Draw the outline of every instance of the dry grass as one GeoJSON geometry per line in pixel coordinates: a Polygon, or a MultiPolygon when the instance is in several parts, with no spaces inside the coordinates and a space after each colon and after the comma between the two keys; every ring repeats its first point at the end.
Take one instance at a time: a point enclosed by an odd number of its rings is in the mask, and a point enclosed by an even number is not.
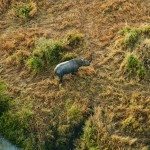
{"type": "MultiPolygon", "coordinates": [[[[29,97],[33,102],[29,108],[33,111],[30,124],[33,134],[37,141],[38,149],[47,144],[43,142],[48,140],[54,147],[50,148],[66,149],[69,148],[84,149],[149,149],[150,117],[150,102],[149,71],[143,81],[136,78],[128,78],[125,68],[124,60],[128,53],[134,52],[139,60],[144,63],[149,70],[149,52],[150,42],[149,31],[145,30],[145,25],[149,24],[150,19],[149,0],[138,0],[134,2],[131,0],[112,0],[114,1],[106,0],[102,1],[94,0],[91,2],[86,0],[76,1],[67,0],[53,1],[37,1],[38,12],[36,17],[24,23],[18,21],[6,11],[0,16],[0,56],[0,69],[1,73],[0,77],[9,84],[9,91],[14,98],[20,99],[19,103],[11,110],[14,114],[20,111],[17,109],[26,105],[24,98],[29,97]],[[85,68],[81,68],[76,76],[68,75],[64,77],[64,84],[58,85],[57,79],[53,79],[53,74],[52,70],[41,73],[43,74],[35,75],[25,71],[24,68],[17,68],[13,66],[6,65],[3,63],[5,59],[8,64],[17,63],[18,56],[24,60],[33,50],[35,46],[35,42],[39,37],[44,37],[56,40],[63,39],[69,33],[81,33],[84,38],[82,45],[74,49],[68,49],[68,53],[72,53],[84,58],[90,58],[92,55],[92,66],[85,68]],[[126,28],[133,28],[140,27],[143,33],[138,36],[134,35],[131,41],[131,35],[120,34],[120,30],[126,28]],[[54,145],[50,141],[57,141],[54,145]],[[135,41],[135,44],[130,44],[135,41]],[[72,145],[75,141],[75,146],[72,145]],[[126,44],[123,42],[129,42],[126,44]]],[[[5,10],[9,9],[7,5],[7,0],[6,3],[2,5],[5,10]]]]}

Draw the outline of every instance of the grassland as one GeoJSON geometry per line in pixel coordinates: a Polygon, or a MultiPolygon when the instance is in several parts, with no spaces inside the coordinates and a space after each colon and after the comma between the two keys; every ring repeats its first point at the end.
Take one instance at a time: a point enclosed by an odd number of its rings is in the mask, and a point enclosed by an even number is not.
{"type": "Polygon", "coordinates": [[[0,0],[0,81],[0,133],[19,147],[27,150],[31,149],[48,150],[65,150],[69,149],[84,150],[123,150],[125,149],[150,150],[150,48],[150,5],[149,0],[137,0],[133,2],[132,0],[95,0],[91,1],[83,0],[60,0],[58,1],[54,0],[48,1],[44,0],[36,1],[7,1],[0,0]],[[92,55],[92,61],[91,66],[81,68],[76,76],[70,75],[65,76],[63,85],[59,85],[57,77],[54,78],[53,69],[57,63],[76,57],[85,58],[90,60],[92,55]]]}

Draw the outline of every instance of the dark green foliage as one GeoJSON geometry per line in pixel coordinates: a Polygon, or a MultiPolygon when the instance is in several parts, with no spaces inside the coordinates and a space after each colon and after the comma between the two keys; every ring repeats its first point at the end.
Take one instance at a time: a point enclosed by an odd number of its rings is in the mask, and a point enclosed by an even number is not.
{"type": "Polygon", "coordinates": [[[46,120],[50,120],[48,121],[45,127],[45,122],[41,121],[44,119],[39,118],[36,115],[33,108],[34,101],[32,99],[28,98],[24,99],[23,101],[21,97],[18,97],[20,98],[11,101],[9,109],[6,113],[5,111],[0,118],[0,133],[10,141],[15,144],[15,145],[24,149],[31,149],[29,150],[40,149],[45,150],[50,149],[54,149],[69,150],[73,145],[74,140],[78,135],[85,120],[85,116],[83,115],[83,111],[84,111],[80,105],[76,102],[68,100],[64,103],[64,107],[63,112],[59,110],[54,109],[54,116],[50,116],[49,111],[45,116],[46,120]],[[62,115],[65,117],[60,117],[62,115]]]}
{"type": "Polygon", "coordinates": [[[132,52],[130,55],[128,55],[126,63],[126,70],[127,68],[126,72],[128,73],[129,77],[133,77],[138,76],[139,79],[144,79],[144,78],[146,74],[146,69],[142,64],[140,60],[136,57],[136,54],[135,56],[132,52]]]}
{"type": "Polygon", "coordinates": [[[45,63],[45,64],[50,65],[50,66],[58,63],[58,61],[59,63],[63,55],[63,52],[65,48],[65,46],[63,42],[56,41],[50,40],[43,38],[42,38],[38,40],[35,47],[35,51],[33,52],[35,56],[36,55],[38,57],[42,58],[45,63]]]}
{"type": "Polygon", "coordinates": [[[30,107],[28,106],[22,107],[21,109],[16,105],[18,104],[16,100],[11,100],[10,102],[10,99],[6,90],[6,85],[2,82],[0,80],[0,133],[9,140],[19,146],[21,146],[24,148],[30,149],[36,146],[34,144],[34,139],[31,132],[30,131],[30,127],[29,122],[31,118],[32,114],[32,112],[28,111],[27,107],[30,107]],[[17,111],[15,110],[18,109],[17,111]]]}
{"type": "Polygon", "coordinates": [[[28,123],[29,119],[29,118],[28,114],[22,114],[16,113],[8,112],[4,114],[3,114],[1,118],[0,119],[0,132],[2,135],[7,137],[10,141],[23,148],[28,147],[28,148],[35,147],[34,142],[34,137],[32,137],[32,132],[30,131],[30,127],[28,123]],[[34,145],[33,147],[31,146],[34,145]]]}
{"type": "Polygon", "coordinates": [[[131,69],[136,68],[137,68],[139,64],[139,62],[137,58],[132,54],[128,56],[127,61],[127,68],[133,68],[131,69]]]}
{"type": "Polygon", "coordinates": [[[10,106],[8,111],[3,113],[3,114],[0,118],[0,133],[9,140],[16,145],[25,149],[33,149],[37,147],[35,140],[36,140],[36,135],[34,134],[33,125],[31,125],[31,122],[34,122],[33,112],[31,102],[33,101],[31,100],[27,100],[26,98],[25,103],[21,108],[20,105],[20,99],[16,99],[11,101],[10,106]]]}
{"type": "Polygon", "coordinates": [[[18,14],[22,15],[20,16],[28,17],[29,15],[30,10],[31,12],[31,8],[29,8],[29,7],[25,5],[26,6],[22,6],[18,11],[18,14]]]}
{"type": "Polygon", "coordinates": [[[8,110],[9,106],[9,98],[6,93],[6,85],[2,82],[0,80],[0,116],[6,111],[8,110]]]}
{"type": "Polygon", "coordinates": [[[85,120],[85,118],[82,113],[83,113],[81,108],[80,107],[77,102],[72,102],[69,100],[67,100],[65,104],[65,108],[64,111],[66,115],[66,117],[62,118],[60,118],[59,123],[57,130],[57,134],[56,147],[55,147],[56,149],[67,150],[71,149],[72,146],[73,148],[73,141],[76,137],[79,132],[78,130],[81,130],[81,126],[82,127],[85,120]]]}
{"type": "Polygon", "coordinates": [[[35,72],[39,72],[43,69],[44,65],[44,63],[42,59],[38,57],[34,56],[30,57],[27,61],[26,65],[29,69],[30,70],[34,70],[35,72]]]}
{"type": "Polygon", "coordinates": [[[49,49],[46,51],[45,51],[44,55],[48,63],[52,65],[57,63],[61,60],[62,54],[64,48],[62,44],[58,42],[52,42],[50,46],[49,44],[49,49]]]}

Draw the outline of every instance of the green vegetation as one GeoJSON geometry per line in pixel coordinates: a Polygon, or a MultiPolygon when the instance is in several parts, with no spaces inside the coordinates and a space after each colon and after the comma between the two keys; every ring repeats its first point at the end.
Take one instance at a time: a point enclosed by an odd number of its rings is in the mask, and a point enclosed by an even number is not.
{"type": "MultiPolygon", "coordinates": [[[[77,57],[77,54],[74,52],[68,52],[71,48],[72,50],[74,49],[78,46],[80,45],[82,37],[80,34],[71,34],[67,35],[67,41],[65,40],[56,40],[48,39],[44,37],[40,38],[38,38],[34,41],[33,40],[33,38],[29,37],[28,41],[27,39],[27,50],[21,50],[23,49],[18,50],[14,50],[14,46],[12,52],[11,50],[11,42],[9,43],[4,43],[4,48],[6,47],[11,51],[11,55],[9,55],[5,61],[6,64],[9,65],[23,66],[25,65],[28,70],[32,70],[35,72],[39,72],[47,68],[53,68],[53,66],[63,61],[66,61],[77,57]],[[34,47],[30,50],[28,48],[28,44],[32,43],[32,42],[35,42],[30,46],[34,47]]],[[[21,38],[22,41],[23,37],[19,37],[21,36],[19,35],[15,37],[18,39],[21,38]]],[[[8,52],[7,49],[6,52],[8,52]]]]}
{"type": "Polygon", "coordinates": [[[6,111],[8,110],[9,106],[9,98],[6,93],[6,86],[1,80],[0,83],[0,116],[6,111]]]}
{"type": "Polygon", "coordinates": [[[32,129],[31,122],[32,122],[34,118],[33,119],[32,114],[28,104],[26,108],[21,107],[21,109],[18,107],[16,102],[12,102],[9,110],[3,114],[0,118],[0,133],[12,142],[16,144],[17,146],[28,149],[32,149],[36,147],[37,147],[35,140],[35,137],[34,132],[32,129]],[[15,105],[17,106],[14,106],[15,105]]]}
{"type": "Polygon", "coordinates": [[[126,47],[130,47],[133,48],[136,43],[137,42],[139,37],[141,33],[142,32],[138,29],[134,28],[127,28],[121,31],[121,32],[124,36],[125,34],[125,37],[123,43],[126,47]]]}
{"type": "Polygon", "coordinates": [[[22,2],[16,2],[13,7],[14,12],[17,17],[24,19],[26,19],[35,15],[37,11],[37,7],[35,2],[24,3],[22,2]]]}
{"type": "Polygon", "coordinates": [[[32,70],[36,72],[39,72],[43,69],[44,65],[44,64],[41,58],[34,56],[32,57],[31,57],[27,60],[26,65],[26,67],[30,70],[32,70]]]}
{"type": "Polygon", "coordinates": [[[141,37],[142,37],[142,38],[150,35],[150,27],[148,26],[149,27],[137,28],[132,28],[132,27],[130,28],[126,28],[120,31],[120,34],[124,36],[123,45],[125,45],[125,47],[129,48],[133,48],[138,41],[140,41],[141,37]]]}
{"type": "MultiPolygon", "coordinates": [[[[5,137],[18,146],[23,148],[24,149],[40,149],[44,150],[51,149],[55,149],[68,150],[73,146],[73,142],[74,138],[78,135],[77,130],[81,130],[81,128],[86,118],[85,112],[84,108],[87,108],[86,103],[82,106],[80,106],[78,101],[76,100],[69,100],[69,99],[64,102],[61,107],[63,107],[63,111],[59,109],[61,108],[53,109],[49,108],[45,109],[42,109],[41,112],[35,112],[37,111],[34,107],[34,103],[36,103],[36,100],[29,97],[27,97],[23,99],[23,97],[19,97],[10,101],[7,101],[7,97],[1,96],[0,103],[1,110],[0,121],[0,133],[5,137]],[[44,118],[39,118],[39,113],[43,113],[44,114],[44,118]],[[50,109],[52,112],[54,113],[50,113],[50,109]],[[59,116],[64,116],[63,118],[59,116]],[[48,120],[50,121],[46,122],[44,122],[48,120]],[[9,105],[9,110],[8,108],[9,105]]],[[[2,96],[4,91],[3,88],[3,84],[0,84],[1,90],[2,96]]]]}
{"type": "Polygon", "coordinates": [[[45,68],[47,67],[45,66],[51,67],[56,64],[59,63],[62,58],[64,52],[65,46],[63,42],[56,41],[50,40],[44,38],[40,38],[35,44],[35,50],[34,48],[32,55],[34,56],[32,56],[27,60],[26,65],[30,70],[35,70],[33,71],[38,72],[44,69],[45,68]]]}
{"type": "Polygon", "coordinates": [[[83,36],[80,34],[68,34],[67,37],[66,41],[67,39],[67,45],[73,47],[73,48],[77,47],[81,44],[83,40],[83,36]]]}
{"type": "Polygon", "coordinates": [[[146,74],[146,68],[142,65],[143,63],[139,60],[135,54],[131,53],[130,53],[126,56],[124,64],[125,66],[125,71],[128,75],[129,77],[133,77],[132,78],[137,76],[139,79],[144,79],[144,78],[146,74]]]}
{"type": "MultiPolygon", "coordinates": [[[[96,107],[94,110],[94,115],[88,118],[88,119],[85,124],[83,131],[83,133],[80,139],[81,140],[76,143],[76,150],[82,149],[85,150],[87,149],[96,150],[111,149],[109,150],[120,149],[124,149],[125,146],[127,150],[131,148],[135,149],[139,149],[140,145],[135,137],[147,135],[150,131],[150,128],[148,124],[148,116],[149,110],[142,107],[141,99],[137,97],[132,96],[128,98],[128,104],[126,107],[118,106],[116,108],[110,107],[112,106],[106,108],[96,107]],[[130,134],[132,134],[132,137],[129,137],[130,134]],[[114,131],[115,128],[117,132],[114,131]]],[[[148,150],[148,146],[147,149],[148,150]]]]}
{"type": "MultiPolygon", "coordinates": [[[[32,54],[33,56],[27,60],[26,66],[29,66],[29,69],[34,70],[37,72],[38,72],[47,66],[50,68],[54,65],[58,64],[59,62],[69,60],[74,58],[78,56],[74,53],[66,53],[67,46],[65,45],[68,44],[62,41],[56,41],[44,38],[41,38],[37,40],[35,44],[35,47],[32,54]]],[[[78,44],[80,44],[76,42],[76,46],[78,44]]]]}
{"type": "MultiPolygon", "coordinates": [[[[34,145],[35,142],[33,136],[33,132],[31,132],[30,120],[30,118],[33,122],[32,114],[30,106],[31,102],[31,100],[25,103],[29,105],[23,105],[23,107],[18,107],[18,105],[22,104],[20,103],[20,99],[15,99],[17,100],[12,99],[12,101],[9,96],[5,85],[4,82],[0,81],[0,133],[4,136],[5,136],[11,141],[17,145],[20,146],[28,148],[29,144],[31,146],[32,144],[33,148],[37,145],[34,145]]],[[[30,146],[29,150],[31,148],[30,146]]]]}
{"type": "Polygon", "coordinates": [[[125,71],[128,76],[129,77],[133,77],[131,78],[137,77],[140,79],[145,79],[149,73],[149,58],[150,50],[149,52],[150,45],[149,36],[150,32],[150,28],[148,27],[144,27],[142,28],[126,28],[120,31],[120,32],[123,36],[123,42],[122,44],[126,46],[126,51],[130,54],[126,54],[125,58],[122,63],[121,67],[125,65],[123,73],[125,71]],[[138,42],[138,43],[136,46],[135,44],[138,42]],[[130,48],[132,48],[132,52],[131,50],[130,48]]]}
{"type": "Polygon", "coordinates": [[[134,137],[136,134],[136,136],[141,135],[148,134],[146,133],[150,132],[150,128],[147,123],[148,119],[148,109],[144,109],[141,103],[139,106],[138,97],[135,98],[134,95],[129,102],[129,105],[128,112],[127,112],[125,117],[124,120],[122,120],[121,124],[122,128],[122,132],[126,133],[125,134],[129,133],[133,133],[134,137]]]}
{"type": "Polygon", "coordinates": [[[134,54],[130,54],[127,59],[127,68],[132,69],[133,69],[136,68],[134,69],[138,68],[139,63],[138,58],[135,57],[134,54]]]}

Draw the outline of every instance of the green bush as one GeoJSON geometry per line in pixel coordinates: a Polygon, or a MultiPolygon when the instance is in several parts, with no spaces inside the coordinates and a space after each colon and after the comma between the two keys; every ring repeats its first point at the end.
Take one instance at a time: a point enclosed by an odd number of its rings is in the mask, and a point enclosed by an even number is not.
{"type": "Polygon", "coordinates": [[[129,68],[133,69],[138,67],[139,63],[139,62],[137,58],[137,57],[132,54],[130,54],[127,59],[127,68],[129,68]]]}
{"type": "Polygon", "coordinates": [[[19,104],[17,103],[20,103],[20,99],[15,99],[17,100],[13,100],[10,105],[10,109],[8,111],[3,113],[3,114],[0,118],[0,133],[10,141],[19,147],[23,148],[24,149],[33,149],[37,147],[36,142],[35,143],[36,136],[34,135],[34,131],[32,128],[33,124],[31,127],[31,120],[33,123],[34,118],[33,117],[33,110],[32,112],[29,103],[30,103],[28,100],[28,105],[24,105],[20,108],[19,104]]]}
{"type": "Polygon", "coordinates": [[[82,36],[77,34],[75,35],[71,35],[73,34],[69,35],[68,34],[67,42],[59,41],[55,41],[50,39],[42,38],[38,39],[35,44],[35,47],[32,54],[33,56],[29,59],[28,59],[27,63],[26,63],[29,69],[34,70],[37,72],[39,72],[43,67],[45,64],[45,67],[51,67],[63,61],[66,61],[77,57],[78,56],[74,53],[66,53],[67,48],[67,44],[68,44],[73,47],[78,45],[81,41],[82,36]]]}
{"type": "Polygon", "coordinates": [[[6,85],[2,82],[0,80],[0,116],[6,111],[8,110],[9,106],[9,98],[6,93],[6,85]]]}
{"type": "Polygon", "coordinates": [[[148,36],[150,35],[150,28],[148,25],[147,27],[139,28],[126,28],[120,31],[121,34],[125,36],[124,39],[123,44],[127,47],[133,48],[139,39],[140,39],[141,35],[148,36]]]}
{"type": "Polygon", "coordinates": [[[146,74],[146,68],[143,66],[141,61],[137,58],[135,54],[131,53],[127,56],[128,57],[124,59],[126,59],[126,68],[125,68],[127,73],[129,77],[135,77],[136,76],[140,79],[144,79],[144,78],[146,74]]]}
{"type": "Polygon", "coordinates": [[[125,34],[124,45],[128,47],[132,47],[130,48],[134,47],[135,43],[138,41],[139,36],[141,32],[140,30],[136,29],[132,28],[134,29],[129,29],[124,31],[125,34]]]}
{"type": "Polygon", "coordinates": [[[65,47],[65,44],[64,43],[60,41],[56,41],[50,40],[43,38],[41,38],[36,42],[35,49],[37,51],[32,53],[37,53],[35,54],[39,56],[37,57],[42,57],[46,64],[51,65],[57,64],[62,58],[65,47]]]}
{"type": "Polygon", "coordinates": [[[31,57],[27,60],[26,65],[29,70],[34,70],[35,72],[39,72],[43,69],[44,65],[44,63],[42,59],[38,57],[34,56],[31,57]]]}
{"type": "Polygon", "coordinates": [[[67,100],[65,105],[64,110],[65,114],[66,114],[64,118],[61,118],[61,120],[57,130],[57,136],[56,145],[56,149],[67,150],[69,150],[73,145],[73,141],[76,137],[77,135],[76,131],[80,129],[82,127],[84,120],[85,122],[85,116],[84,118],[82,110],[83,111],[81,107],[77,102],[73,102],[69,100],[67,100]]]}
{"type": "Polygon", "coordinates": [[[67,37],[67,45],[68,45],[74,48],[79,46],[83,40],[83,36],[79,34],[68,34],[67,37]]]}
{"type": "Polygon", "coordinates": [[[61,60],[64,47],[63,47],[62,43],[58,42],[52,42],[50,46],[49,44],[49,48],[46,52],[45,50],[45,57],[47,61],[48,62],[53,65],[54,64],[58,63],[60,60],[61,60]]]}
{"type": "Polygon", "coordinates": [[[13,8],[14,12],[17,17],[25,19],[31,17],[35,15],[37,11],[37,8],[36,3],[32,2],[27,3],[17,2],[14,6],[13,8]]]}

